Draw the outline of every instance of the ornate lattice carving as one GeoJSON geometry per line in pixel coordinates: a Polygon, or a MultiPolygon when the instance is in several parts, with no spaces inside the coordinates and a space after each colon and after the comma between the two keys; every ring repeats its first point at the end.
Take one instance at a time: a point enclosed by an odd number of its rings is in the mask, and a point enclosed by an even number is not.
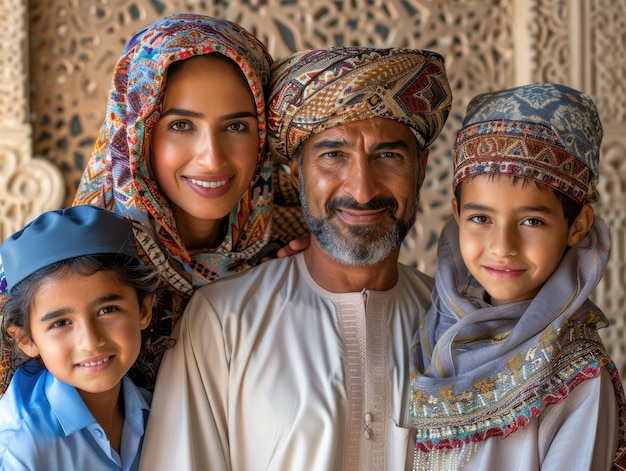
{"type": "Polygon", "coordinates": [[[19,178],[3,179],[8,169],[21,168],[30,153],[30,129],[26,120],[33,120],[35,154],[45,156],[63,171],[68,203],[71,199],[105,113],[106,97],[114,64],[127,38],[144,25],[161,16],[175,12],[188,11],[224,17],[240,23],[262,39],[276,58],[293,50],[342,44],[428,48],[438,50],[445,58],[455,96],[452,114],[442,135],[431,150],[428,174],[422,194],[421,216],[403,248],[401,260],[433,273],[438,231],[450,213],[451,147],[469,98],[480,92],[516,85],[515,80],[556,81],[587,91],[597,102],[605,129],[601,169],[601,200],[595,211],[611,223],[614,246],[610,266],[595,297],[617,328],[604,333],[617,364],[626,366],[626,355],[620,341],[624,334],[626,235],[625,223],[626,157],[626,66],[623,61],[626,45],[626,0],[426,0],[248,0],[244,2],[221,0],[45,0],[27,2],[30,25],[30,115],[24,101],[26,68],[22,61],[25,38],[26,0],[0,0],[0,21],[5,36],[0,45],[0,69],[4,75],[0,85],[0,224],[18,226],[19,214],[44,208],[19,206],[16,201],[27,201],[35,193],[48,196],[55,183],[44,183],[50,175],[46,168],[24,171],[19,178]]]}
{"type": "Polygon", "coordinates": [[[2,76],[0,83],[0,241],[23,226],[27,222],[43,211],[57,207],[61,204],[64,195],[61,176],[58,168],[46,161],[32,158],[31,130],[27,122],[28,108],[25,91],[28,83],[26,72],[26,2],[15,0],[0,0],[0,27],[3,32],[3,39],[0,43],[0,69],[2,76]]]}
{"type": "Polygon", "coordinates": [[[444,221],[450,213],[451,148],[456,131],[460,125],[466,103],[475,93],[511,85],[513,80],[512,53],[512,7],[501,1],[432,2],[392,0],[358,0],[343,2],[327,0],[315,2],[304,1],[196,2],[79,1],[55,0],[31,4],[31,107],[37,111],[34,121],[36,151],[55,161],[64,172],[69,203],[91,151],[92,144],[105,113],[106,98],[115,61],[128,37],[145,24],[161,16],[177,11],[199,12],[236,21],[264,40],[273,56],[280,57],[294,50],[344,44],[370,45],[380,47],[410,47],[435,49],[444,55],[455,96],[455,105],[442,137],[431,150],[427,181],[422,194],[423,216],[404,246],[402,260],[433,273],[437,236],[444,221]]]}
{"type": "Polygon", "coordinates": [[[600,331],[606,340],[610,354],[621,368],[622,378],[626,378],[626,351],[623,340],[626,321],[623,308],[626,301],[626,250],[625,246],[626,234],[626,138],[624,134],[626,123],[626,66],[621,59],[626,52],[626,1],[597,0],[537,0],[533,8],[533,21],[529,24],[534,53],[533,79],[537,81],[556,81],[585,91],[593,98],[598,107],[605,133],[601,155],[600,170],[600,201],[595,207],[596,213],[608,221],[611,227],[613,248],[608,268],[595,294],[595,300],[606,313],[614,327],[600,331]]]}

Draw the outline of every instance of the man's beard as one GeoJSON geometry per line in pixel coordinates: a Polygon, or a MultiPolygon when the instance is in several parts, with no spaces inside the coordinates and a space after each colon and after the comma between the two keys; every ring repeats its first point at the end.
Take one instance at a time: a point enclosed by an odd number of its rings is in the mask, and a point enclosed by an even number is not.
{"type": "Polygon", "coordinates": [[[398,206],[397,201],[392,198],[375,198],[362,205],[347,196],[334,199],[329,201],[326,206],[328,218],[317,218],[311,215],[303,188],[301,183],[300,198],[304,217],[311,233],[330,256],[342,263],[348,265],[375,265],[386,259],[402,242],[415,222],[419,198],[416,198],[415,206],[412,216],[407,220],[397,220],[383,233],[376,237],[376,233],[379,229],[377,225],[365,226],[347,226],[348,235],[333,224],[331,219],[337,207],[348,209],[373,210],[384,208],[388,208],[388,212],[393,218],[398,206]]]}

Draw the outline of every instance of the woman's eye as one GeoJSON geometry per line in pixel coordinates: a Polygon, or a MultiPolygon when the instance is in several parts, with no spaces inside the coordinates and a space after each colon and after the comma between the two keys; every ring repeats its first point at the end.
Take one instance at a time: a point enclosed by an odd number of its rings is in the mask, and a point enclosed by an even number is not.
{"type": "Polygon", "coordinates": [[[175,131],[180,132],[185,131],[191,129],[191,125],[188,122],[184,121],[176,121],[170,124],[170,128],[175,131]]]}
{"type": "Polygon", "coordinates": [[[233,122],[235,123],[231,123],[227,126],[227,130],[232,131],[238,132],[247,131],[249,127],[248,127],[247,123],[241,122],[233,122]]]}

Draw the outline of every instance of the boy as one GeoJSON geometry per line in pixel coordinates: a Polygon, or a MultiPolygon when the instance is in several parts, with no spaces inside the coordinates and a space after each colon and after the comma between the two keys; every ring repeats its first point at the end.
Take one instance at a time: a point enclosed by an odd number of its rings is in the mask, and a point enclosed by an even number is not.
{"type": "Polygon", "coordinates": [[[558,84],[533,84],[478,96],[471,101],[455,145],[453,219],[444,229],[440,240],[433,306],[418,333],[412,355],[412,388],[411,413],[417,433],[414,469],[610,469],[616,456],[623,464],[625,403],[623,390],[615,365],[607,355],[596,329],[607,324],[605,316],[588,298],[600,280],[608,260],[610,241],[607,223],[595,217],[590,204],[597,200],[598,164],[602,130],[596,107],[587,95],[558,84]]]}
{"type": "Polygon", "coordinates": [[[0,469],[119,470],[137,470],[147,414],[149,409],[144,396],[125,375],[137,358],[141,345],[141,331],[148,326],[159,281],[157,273],[143,265],[136,251],[132,225],[129,221],[103,209],[91,206],[79,206],[45,213],[5,241],[0,248],[3,273],[0,281],[9,294],[2,305],[2,347],[12,349],[24,358],[0,402],[0,469]]]}

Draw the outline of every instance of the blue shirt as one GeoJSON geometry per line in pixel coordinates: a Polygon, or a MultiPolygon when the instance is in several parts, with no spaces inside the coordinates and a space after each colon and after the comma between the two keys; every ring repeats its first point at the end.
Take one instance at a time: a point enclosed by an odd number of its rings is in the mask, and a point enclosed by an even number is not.
{"type": "Polygon", "coordinates": [[[149,408],[140,390],[127,377],[123,378],[121,392],[124,402],[125,417],[120,455],[111,447],[103,429],[95,420],[75,388],[60,381],[46,370],[38,368],[32,361],[18,369],[0,403],[0,470],[83,470],[96,471],[123,470],[138,470],[140,451],[149,408]]]}

